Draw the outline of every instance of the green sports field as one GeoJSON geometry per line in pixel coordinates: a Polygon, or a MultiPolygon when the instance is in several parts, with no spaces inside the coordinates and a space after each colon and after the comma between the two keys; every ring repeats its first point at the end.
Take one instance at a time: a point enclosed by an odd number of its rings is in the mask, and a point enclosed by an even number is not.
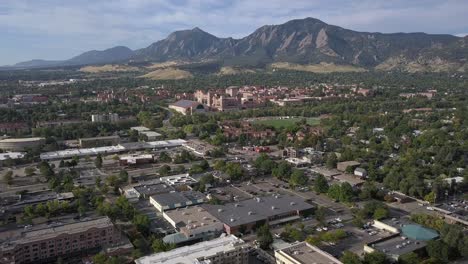
{"type": "MultiPolygon", "coordinates": [[[[253,121],[253,123],[258,124],[262,124],[275,127],[275,128],[279,128],[284,127],[284,128],[293,126],[296,123],[302,120],[304,118],[297,117],[299,118],[280,119],[272,118],[271,119],[257,120],[253,121]]],[[[312,125],[312,126],[320,124],[320,119],[318,118],[306,118],[307,122],[307,124],[312,125]]]]}

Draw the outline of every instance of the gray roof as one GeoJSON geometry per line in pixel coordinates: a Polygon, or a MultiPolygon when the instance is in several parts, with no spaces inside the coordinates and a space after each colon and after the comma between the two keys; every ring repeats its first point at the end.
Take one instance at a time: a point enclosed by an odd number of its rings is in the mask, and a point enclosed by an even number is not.
{"type": "Polygon", "coordinates": [[[176,102],[171,105],[184,108],[194,107],[199,106],[197,105],[201,104],[195,101],[185,100],[180,100],[176,102]]]}
{"type": "Polygon", "coordinates": [[[137,186],[134,187],[134,189],[142,195],[150,196],[155,194],[162,193],[166,193],[171,191],[175,191],[173,187],[163,183],[156,183],[154,184],[148,184],[137,186]]]}
{"type": "Polygon", "coordinates": [[[201,193],[196,191],[187,191],[183,192],[172,192],[159,194],[151,196],[154,200],[162,206],[168,206],[179,203],[185,203],[189,201],[195,202],[196,201],[200,199],[204,199],[205,198],[204,194],[201,193]]]}
{"type": "Polygon", "coordinates": [[[231,203],[223,205],[217,205],[205,204],[201,206],[222,222],[230,226],[237,226],[268,219],[276,215],[279,215],[294,211],[301,211],[314,208],[314,206],[306,202],[301,197],[286,195],[276,195],[272,196],[258,197],[252,199],[246,200],[236,203],[231,203]]]}

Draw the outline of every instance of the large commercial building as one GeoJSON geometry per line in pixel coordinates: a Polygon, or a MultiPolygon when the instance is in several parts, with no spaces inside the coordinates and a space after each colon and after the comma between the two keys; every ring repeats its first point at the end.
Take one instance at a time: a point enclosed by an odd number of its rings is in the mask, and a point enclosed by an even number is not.
{"type": "Polygon", "coordinates": [[[250,247],[242,240],[232,235],[222,237],[208,241],[202,242],[189,246],[182,247],[166,252],[158,253],[140,258],[134,261],[137,264],[195,264],[243,264],[248,263],[248,254],[250,247]]]}
{"type": "Polygon", "coordinates": [[[209,213],[217,218],[224,223],[225,232],[229,234],[234,234],[251,232],[258,226],[266,223],[270,225],[276,225],[300,219],[302,215],[306,215],[313,212],[314,206],[304,201],[303,199],[296,196],[282,195],[275,195],[273,196],[259,197],[235,203],[231,203],[223,205],[216,205],[206,204],[202,205],[209,213]]]}
{"type": "Polygon", "coordinates": [[[0,149],[10,151],[23,151],[28,149],[32,149],[40,147],[45,143],[45,138],[39,137],[34,137],[32,138],[9,138],[1,140],[0,141],[0,149]]]}
{"type": "Polygon", "coordinates": [[[21,263],[37,263],[51,261],[60,256],[69,256],[90,250],[119,245],[122,240],[121,233],[116,229],[111,221],[108,217],[104,217],[90,220],[65,223],[59,223],[16,230],[7,231],[0,233],[0,264],[21,263]]]}
{"type": "Polygon", "coordinates": [[[319,264],[341,264],[343,263],[328,253],[316,247],[305,242],[298,242],[287,247],[275,251],[276,264],[310,264],[314,263],[319,264]]]}

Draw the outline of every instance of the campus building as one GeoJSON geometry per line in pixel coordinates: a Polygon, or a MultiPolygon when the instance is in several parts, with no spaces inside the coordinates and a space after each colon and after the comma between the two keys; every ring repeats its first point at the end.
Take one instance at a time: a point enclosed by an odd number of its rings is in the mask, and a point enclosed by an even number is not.
{"type": "Polygon", "coordinates": [[[174,110],[184,115],[191,115],[195,113],[205,112],[205,106],[199,102],[187,100],[181,100],[169,105],[169,108],[174,110]]]}

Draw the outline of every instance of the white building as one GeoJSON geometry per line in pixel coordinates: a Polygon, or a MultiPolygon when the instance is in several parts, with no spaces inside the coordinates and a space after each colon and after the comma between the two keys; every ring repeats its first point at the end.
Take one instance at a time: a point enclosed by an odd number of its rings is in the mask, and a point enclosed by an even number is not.
{"type": "Polygon", "coordinates": [[[93,123],[108,122],[114,123],[118,121],[119,119],[119,115],[116,113],[110,113],[108,114],[95,114],[91,115],[91,120],[93,123]]]}
{"type": "Polygon", "coordinates": [[[250,247],[242,240],[232,235],[230,235],[184,247],[177,248],[171,251],[158,253],[143,257],[135,260],[135,264],[171,264],[175,263],[182,264],[241,264],[248,263],[248,254],[250,247]]]}
{"type": "Polygon", "coordinates": [[[297,242],[289,246],[275,251],[276,264],[300,264],[315,263],[338,264],[342,264],[342,262],[337,259],[330,254],[322,250],[315,246],[309,244],[305,242],[297,242]]]}

